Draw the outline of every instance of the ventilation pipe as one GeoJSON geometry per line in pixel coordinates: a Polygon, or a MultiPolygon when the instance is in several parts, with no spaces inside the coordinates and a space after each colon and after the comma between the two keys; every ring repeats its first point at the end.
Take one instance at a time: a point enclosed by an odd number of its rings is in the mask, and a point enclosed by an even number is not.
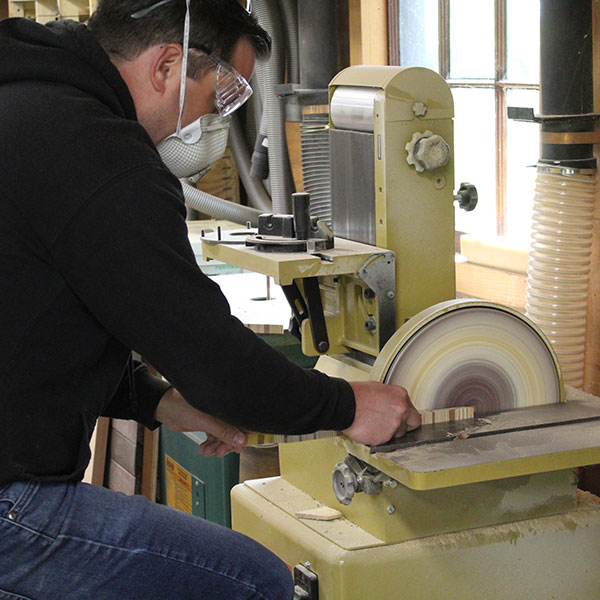
{"type": "Polygon", "coordinates": [[[541,89],[542,155],[538,165],[528,274],[527,313],[550,339],[557,353],[565,382],[575,387],[583,386],[584,353],[586,333],[586,312],[589,281],[596,170],[592,144],[556,144],[556,134],[593,131],[595,122],[587,116],[593,109],[592,44],[592,5],[590,0],[541,0],[541,89]]]}

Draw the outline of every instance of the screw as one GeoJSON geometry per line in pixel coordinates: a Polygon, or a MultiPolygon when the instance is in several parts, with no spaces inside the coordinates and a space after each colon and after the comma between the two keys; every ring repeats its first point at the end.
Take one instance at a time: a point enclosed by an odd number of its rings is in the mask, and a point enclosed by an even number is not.
{"type": "Polygon", "coordinates": [[[392,479],[388,479],[384,481],[384,485],[389,488],[393,489],[397,487],[398,483],[396,480],[392,479]]]}
{"type": "Polygon", "coordinates": [[[393,505],[389,505],[387,508],[387,511],[389,515],[390,515],[394,514],[396,510],[394,506],[393,505]]]}
{"type": "Polygon", "coordinates": [[[391,291],[390,291],[385,295],[390,299],[394,299],[395,297],[395,292],[391,291]]]}
{"type": "Polygon", "coordinates": [[[322,341],[320,342],[319,343],[317,349],[320,353],[325,353],[329,349],[329,345],[327,342],[323,341],[322,341]]]}
{"type": "Polygon", "coordinates": [[[14,521],[17,519],[17,513],[13,511],[14,512],[11,512],[7,515],[9,520],[14,521]]]}
{"type": "Polygon", "coordinates": [[[373,333],[376,331],[377,327],[376,321],[374,317],[370,317],[366,322],[365,320],[365,328],[368,332],[373,333]]]}

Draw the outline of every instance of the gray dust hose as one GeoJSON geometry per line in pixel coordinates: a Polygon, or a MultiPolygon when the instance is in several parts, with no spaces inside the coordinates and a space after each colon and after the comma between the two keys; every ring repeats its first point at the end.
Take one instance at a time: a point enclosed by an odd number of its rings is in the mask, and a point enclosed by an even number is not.
{"type": "Polygon", "coordinates": [[[300,83],[300,69],[299,46],[298,17],[298,0],[281,0],[281,6],[287,46],[288,83],[300,83]]]}
{"type": "Polygon", "coordinates": [[[273,205],[273,212],[278,213],[289,213],[292,188],[289,176],[290,171],[285,126],[285,112],[282,99],[276,96],[273,91],[273,86],[284,82],[285,56],[285,38],[276,0],[255,0],[254,5],[255,14],[259,22],[271,35],[273,43],[272,56],[266,64],[264,75],[265,82],[264,109],[266,114],[269,145],[269,167],[273,205]]]}
{"type": "Polygon", "coordinates": [[[244,136],[238,115],[234,114],[230,126],[230,142],[231,148],[238,170],[241,179],[248,196],[249,203],[258,209],[262,212],[272,212],[272,207],[270,199],[261,181],[251,176],[250,171],[250,154],[244,136]]]}
{"type": "Polygon", "coordinates": [[[182,185],[186,206],[200,212],[207,214],[216,219],[221,219],[226,220],[245,225],[249,220],[254,227],[258,227],[258,216],[263,212],[255,209],[233,203],[211,195],[201,191],[180,179],[182,185]]]}

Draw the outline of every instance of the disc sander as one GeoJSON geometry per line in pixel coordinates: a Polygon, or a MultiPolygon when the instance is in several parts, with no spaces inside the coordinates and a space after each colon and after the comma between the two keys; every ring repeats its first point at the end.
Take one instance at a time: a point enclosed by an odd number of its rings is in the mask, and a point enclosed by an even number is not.
{"type": "Polygon", "coordinates": [[[372,373],[374,378],[385,383],[400,385],[407,389],[414,405],[419,409],[434,409],[461,406],[473,406],[478,416],[510,409],[558,402],[564,400],[564,390],[557,358],[550,344],[539,329],[528,319],[516,311],[504,306],[480,300],[456,300],[435,305],[418,314],[402,326],[387,343],[375,362],[372,373]]]}

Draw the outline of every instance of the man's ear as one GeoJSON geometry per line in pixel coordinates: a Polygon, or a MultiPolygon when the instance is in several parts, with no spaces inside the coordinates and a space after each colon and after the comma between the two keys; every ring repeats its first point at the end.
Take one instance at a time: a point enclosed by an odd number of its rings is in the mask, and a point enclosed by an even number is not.
{"type": "Polygon", "coordinates": [[[151,84],[154,90],[161,94],[168,92],[173,87],[178,90],[181,82],[180,75],[182,66],[183,52],[181,45],[174,43],[170,43],[164,45],[159,48],[151,64],[151,84]]]}

